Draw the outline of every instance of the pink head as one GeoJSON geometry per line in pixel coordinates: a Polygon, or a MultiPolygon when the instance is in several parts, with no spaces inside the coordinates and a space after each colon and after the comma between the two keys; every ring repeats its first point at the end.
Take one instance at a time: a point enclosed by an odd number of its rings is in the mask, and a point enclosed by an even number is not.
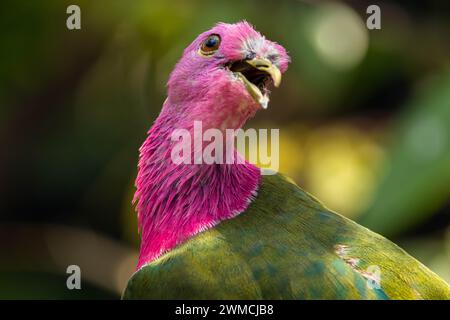
{"type": "Polygon", "coordinates": [[[135,202],[137,200],[138,221],[142,236],[138,268],[152,261],[164,253],[201,231],[212,227],[221,221],[232,218],[245,210],[256,194],[260,180],[260,169],[249,163],[239,164],[194,164],[176,165],[171,160],[171,152],[172,148],[171,133],[178,128],[192,130],[194,121],[201,121],[204,130],[211,128],[222,129],[237,129],[260,108],[267,108],[270,85],[279,85],[282,73],[287,69],[289,58],[284,48],[277,44],[266,39],[245,22],[234,24],[220,23],[210,30],[202,34],[187,47],[171,75],[168,84],[168,97],[158,118],[150,130],[147,138],[140,150],[139,168],[136,184],[135,202]]]}
{"type": "Polygon", "coordinates": [[[278,86],[281,80],[281,76],[287,69],[290,59],[285,50],[281,45],[268,40],[258,32],[254,30],[250,24],[244,21],[234,24],[219,23],[210,30],[199,35],[184,51],[183,55],[171,75],[168,84],[168,98],[171,104],[178,106],[179,110],[187,121],[198,120],[203,121],[204,125],[220,129],[227,128],[238,128],[260,108],[267,108],[269,97],[269,88],[273,85],[278,86]],[[182,106],[192,106],[195,103],[195,108],[183,109],[182,106]]]}

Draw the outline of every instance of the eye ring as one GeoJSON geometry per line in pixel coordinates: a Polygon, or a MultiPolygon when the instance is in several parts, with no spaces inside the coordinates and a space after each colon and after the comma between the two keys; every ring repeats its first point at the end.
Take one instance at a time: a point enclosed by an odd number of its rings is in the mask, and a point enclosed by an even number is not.
{"type": "Polygon", "coordinates": [[[212,34],[205,39],[201,45],[199,50],[200,54],[201,54],[205,56],[209,56],[213,54],[217,51],[219,47],[221,42],[221,37],[217,34],[212,34]]]}

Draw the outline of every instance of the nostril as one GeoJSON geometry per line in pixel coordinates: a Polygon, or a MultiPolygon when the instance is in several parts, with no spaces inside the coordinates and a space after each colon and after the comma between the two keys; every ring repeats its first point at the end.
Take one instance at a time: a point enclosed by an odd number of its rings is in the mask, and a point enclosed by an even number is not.
{"type": "Polygon", "coordinates": [[[246,60],[250,60],[255,58],[256,57],[256,53],[254,52],[251,52],[247,53],[247,54],[245,58],[246,60]]]}

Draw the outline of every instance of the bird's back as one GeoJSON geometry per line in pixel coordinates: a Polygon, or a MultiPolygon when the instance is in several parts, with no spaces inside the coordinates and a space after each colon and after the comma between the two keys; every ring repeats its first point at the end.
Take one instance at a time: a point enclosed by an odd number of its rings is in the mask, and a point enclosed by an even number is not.
{"type": "Polygon", "coordinates": [[[383,237],[329,210],[293,183],[277,173],[271,176],[263,176],[257,197],[245,212],[197,235],[136,272],[130,280],[124,293],[123,298],[182,299],[450,299],[450,288],[448,284],[396,245],[383,237]]]}

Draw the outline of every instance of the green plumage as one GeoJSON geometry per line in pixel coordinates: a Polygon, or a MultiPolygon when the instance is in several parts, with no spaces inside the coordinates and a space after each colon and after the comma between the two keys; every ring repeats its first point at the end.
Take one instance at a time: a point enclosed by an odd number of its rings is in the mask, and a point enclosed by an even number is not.
{"type": "Polygon", "coordinates": [[[450,299],[450,286],[431,271],[392,242],[344,217],[330,211],[315,199],[284,177],[278,174],[271,176],[264,176],[257,197],[245,212],[233,219],[225,221],[213,228],[200,233],[135,273],[129,281],[123,295],[125,299],[340,299],[450,299]],[[380,271],[379,287],[372,280],[370,271],[375,265],[380,271]]]}

